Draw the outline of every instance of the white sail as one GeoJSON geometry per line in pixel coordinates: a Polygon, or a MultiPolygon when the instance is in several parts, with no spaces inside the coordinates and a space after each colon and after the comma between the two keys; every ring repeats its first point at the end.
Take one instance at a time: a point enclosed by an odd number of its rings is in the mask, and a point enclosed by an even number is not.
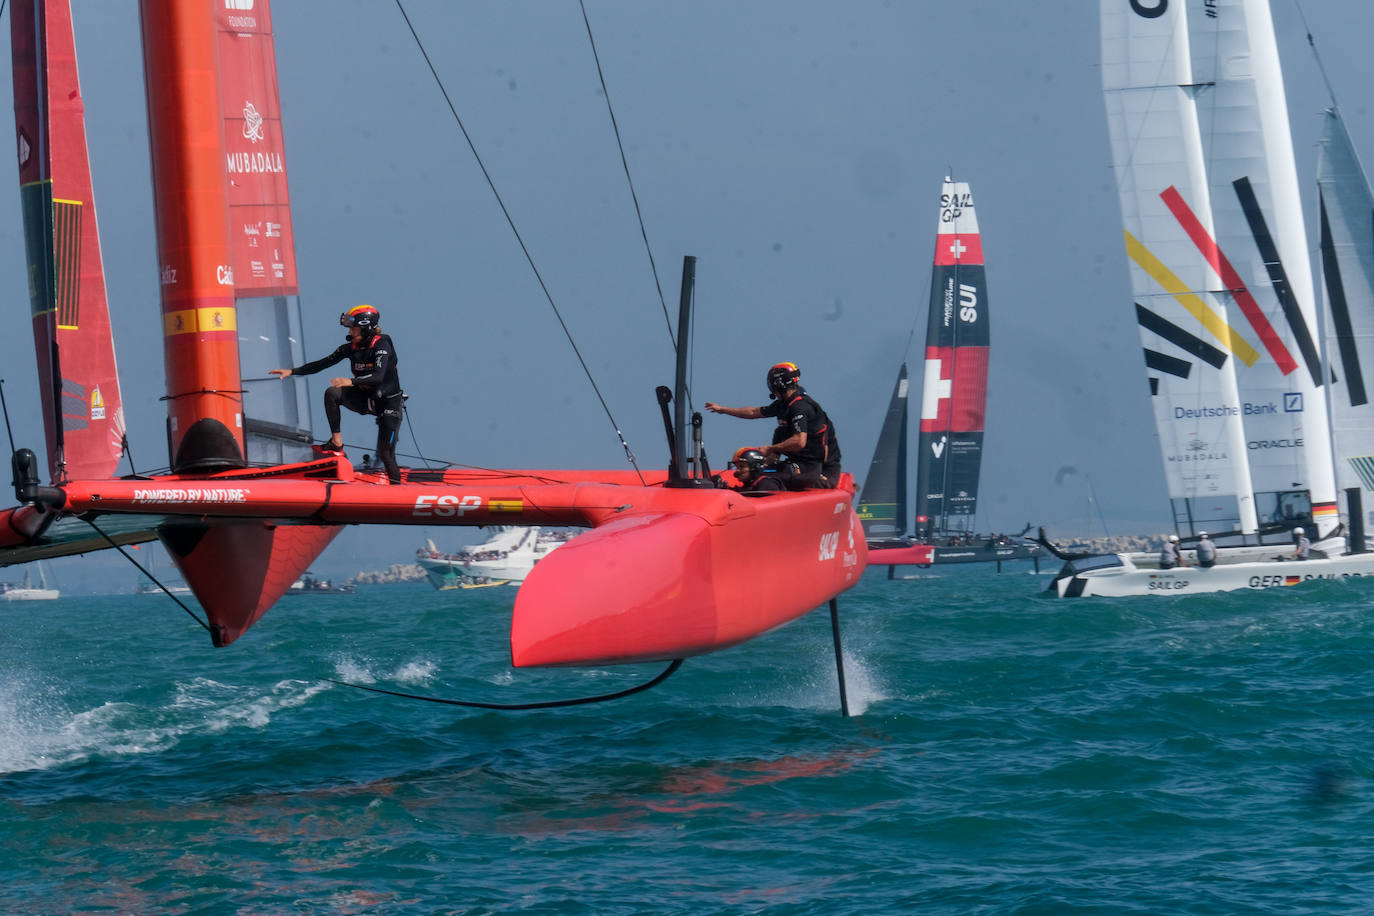
{"type": "Polygon", "coordinates": [[[1312,513],[1320,535],[1331,531],[1338,523],[1326,409],[1311,272],[1279,57],[1267,0],[1212,0],[1192,6],[1187,21],[1199,130],[1210,191],[1215,245],[1199,238],[1213,272],[1210,280],[1228,301],[1233,326],[1253,349],[1257,358],[1234,361],[1251,475],[1261,524],[1291,522],[1312,513]]]}
{"type": "Polygon", "coordinates": [[[1256,518],[1235,364],[1255,361],[1257,353],[1238,331],[1225,298],[1212,292],[1218,285],[1200,238],[1213,236],[1210,197],[1196,110],[1198,87],[1192,73],[1185,5],[1163,2],[1150,7],[1122,0],[1101,0],[1102,76],[1133,294],[1168,487],[1177,523],[1221,530],[1256,531],[1256,518]]]}
{"type": "Polygon", "coordinates": [[[1339,112],[1332,108],[1326,112],[1318,159],[1320,230],[1320,252],[1328,319],[1326,328],[1327,356],[1333,377],[1330,392],[1335,473],[1340,489],[1361,487],[1365,508],[1374,508],[1374,374],[1374,368],[1362,361],[1361,355],[1374,352],[1374,196],[1339,112]]]}

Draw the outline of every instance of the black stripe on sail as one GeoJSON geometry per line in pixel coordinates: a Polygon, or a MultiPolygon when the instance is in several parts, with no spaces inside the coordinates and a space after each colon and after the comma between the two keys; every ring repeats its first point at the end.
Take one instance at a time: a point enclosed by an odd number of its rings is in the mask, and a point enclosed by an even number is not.
{"type": "Polygon", "coordinates": [[[1151,397],[1158,395],[1159,383],[1160,381],[1158,377],[1150,376],[1148,379],[1150,390],[1151,397]]]}
{"type": "Polygon", "coordinates": [[[1273,288],[1289,324],[1290,329],[1310,373],[1314,385],[1320,387],[1323,383],[1319,357],[1311,335],[1291,288],[1278,252],[1248,177],[1241,177],[1232,183],[1271,281],[1273,288]]]}
{"type": "Polygon", "coordinates": [[[1320,221],[1320,243],[1321,259],[1342,367],[1346,374],[1346,384],[1351,405],[1358,406],[1366,404],[1368,400],[1363,380],[1354,332],[1329,222],[1324,196],[1319,193],[1320,221]]]}
{"type": "Polygon", "coordinates": [[[1145,360],[1147,368],[1185,379],[1190,375],[1192,363],[1150,349],[1144,348],[1145,360]]]}
{"type": "Polygon", "coordinates": [[[1222,368],[1227,358],[1224,352],[1137,303],[1135,303],[1138,322],[1142,327],[1199,359],[1218,369],[1222,368]]]}
{"type": "Polygon", "coordinates": [[[78,318],[81,260],[81,231],[82,207],[80,203],[54,200],[53,204],[54,216],[54,240],[56,275],[56,291],[57,322],[59,326],[74,327],[78,326],[78,318]]]}

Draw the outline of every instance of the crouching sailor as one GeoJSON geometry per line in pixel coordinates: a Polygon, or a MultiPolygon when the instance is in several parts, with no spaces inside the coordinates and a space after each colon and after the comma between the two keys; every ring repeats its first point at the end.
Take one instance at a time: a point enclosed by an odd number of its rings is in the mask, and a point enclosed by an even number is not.
{"type": "Polygon", "coordinates": [[[290,369],[273,369],[269,372],[284,379],[293,375],[311,375],[346,359],[350,360],[352,376],[332,378],[324,396],[324,406],[331,433],[330,439],[315,448],[319,453],[343,455],[340,405],[356,413],[376,416],[378,427],[376,457],[385,469],[390,483],[399,485],[401,477],[395,456],[396,441],[401,422],[404,395],[399,380],[396,353],[391,339],[381,331],[379,310],[363,303],[341,314],[339,323],[348,329],[346,342],[323,358],[290,369]]]}
{"type": "Polygon", "coordinates": [[[768,465],[766,458],[761,450],[753,447],[745,447],[737,450],[732,459],[736,479],[740,482],[742,491],[748,493],[756,493],[780,491],[784,489],[783,483],[779,479],[775,468],[768,465]]]}
{"type": "Polygon", "coordinates": [[[772,444],[760,449],[766,459],[775,460],[786,489],[835,488],[841,472],[841,455],[833,425],[823,409],[799,384],[800,371],[795,364],[788,362],[772,366],[765,377],[772,403],[761,407],[727,407],[709,401],[704,404],[709,411],[747,419],[775,417],[778,424],[774,431],[772,444]]]}

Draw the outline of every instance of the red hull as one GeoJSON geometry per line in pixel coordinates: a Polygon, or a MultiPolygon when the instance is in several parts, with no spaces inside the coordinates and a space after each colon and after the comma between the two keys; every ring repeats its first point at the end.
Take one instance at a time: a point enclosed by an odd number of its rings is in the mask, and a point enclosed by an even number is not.
{"type": "Polygon", "coordinates": [[[873,566],[890,565],[919,565],[923,566],[932,564],[934,560],[934,547],[930,545],[913,545],[909,547],[872,549],[868,552],[868,563],[873,566]]]}
{"type": "MultiPolygon", "coordinates": [[[[862,531],[852,507],[853,479],[846,474],[839,489],[749,497],[728,489],[673,489],[662,487],[663,473],[652,474],[646,487],[632,471],[474,471],[408,472],[402,485],[384,485],[376,475],[355,473],[345,460],[329,459],[298,466],[225,472],[207,477],[168,476],[151,480],[76,481],[65,488],[65,511],[160,515],[172,529],[178,517],[204,526],[195,550],[179,550],[188,583],[221,625],[216,644],[227,644],[248,628],[279,595],[280,581],[265,573],[267,542],[239,543],[251,526],[234,525],[235,520],[309,519],[317,525],[372,523],[474,526],[491,524],[570,525],[597,528],[544,559],[521,587],[512,627],[512,661],[517,665],[595,665],[687,657],[735,645],[806,613],[857,582],[867,562],[862,531]]],[[[279,540],[291,528],[268,526],[279,540]]]]}

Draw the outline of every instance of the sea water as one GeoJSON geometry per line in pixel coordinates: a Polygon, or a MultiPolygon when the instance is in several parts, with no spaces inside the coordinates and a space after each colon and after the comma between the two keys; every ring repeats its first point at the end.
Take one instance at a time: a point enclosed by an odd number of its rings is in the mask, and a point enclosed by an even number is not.
{"type": "Polygon", "coordinates": [[[1056,600],[1024,561],[888,580],[877,569],[840,601],[850,718],[841,717],[828,613],[822,609],[751,643],[695,660],[653,690],[606,704],[519,713],[460,709],[359,692],[333,680],[435,696],[513,703],[608,693],[654,677],[662,668],[512,671],[506,641],[514,588],[435,592],[423,585],[375,586],[351,595],[288,597],[231,648],[213,650],[204,631],[169,600],[131,596],[5,604],[0,620],[0,913],[483,913],[620,914],[1131,913],[1356,912],[1374,908],[1371,761],[1374,677],[1374,583],[1323,582],[1261,592],[1162,598],[1056,600]]]}

